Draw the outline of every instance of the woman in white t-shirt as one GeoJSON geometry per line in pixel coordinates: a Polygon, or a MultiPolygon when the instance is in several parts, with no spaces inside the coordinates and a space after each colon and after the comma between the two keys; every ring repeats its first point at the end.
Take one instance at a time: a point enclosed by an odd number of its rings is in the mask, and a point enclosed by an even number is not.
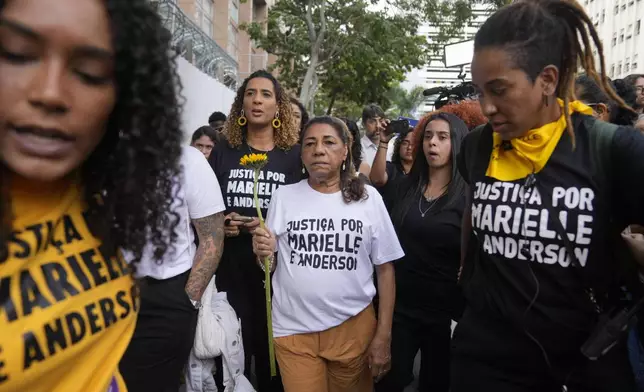
{"type": "Polygon", "coordinates": [[[319,116],[308,123],[302,134],[302,157],[306,178],[299,183],[283,186],[273,193],[268,213],[267,230],[256,230],[253,242],[254,252],[260,257],[277,255],[276,271],[273,278],[273,326],[277,356],[286,392],[371,392],[374,380],[382,377],[390,368],[390,339],[395,290],[394,270],[391,262],[402,257],[403,253],[381,197],[376,190],[357,177],[350,152],[351,136],[345,124],[337,118],[319,116]],[[377,323],[371,302],[376,292],[372,277],[374,264],[378,279],[380,303],[377,323]]]}

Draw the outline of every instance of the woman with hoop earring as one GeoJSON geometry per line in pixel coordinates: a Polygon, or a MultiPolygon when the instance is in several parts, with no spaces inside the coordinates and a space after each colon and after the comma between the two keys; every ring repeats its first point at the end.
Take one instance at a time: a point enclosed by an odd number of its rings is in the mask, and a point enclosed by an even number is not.
{"type": "Polygon", "coordinates": [[[268,164],[261,170],[258,185],[259,206],[265,217],[272,193],[278,186],[299,182],[301,175],[301,167],[299,139],[299,129],[295,129],[290,100],[276,79],[268,72],[261,70],[250,75],[239,89],[222,133],[226,139],[217,145],[211,155],[209,161],[219,181],[226,207],[224,252],[216,276],[217,290],[227,292],[228,299],[241,321],[245,355],[245,374],[250,378],[251,357],[255,355],[255,366],[259,392],[283,390],[279,375],[271,380],[269,364],[264,289],[264,273],[258,268],[252,246],[252,233],[259,225],[253,197],[253,170],[239,165],[242,156],[253,153],[268,154],[268,164]]]}

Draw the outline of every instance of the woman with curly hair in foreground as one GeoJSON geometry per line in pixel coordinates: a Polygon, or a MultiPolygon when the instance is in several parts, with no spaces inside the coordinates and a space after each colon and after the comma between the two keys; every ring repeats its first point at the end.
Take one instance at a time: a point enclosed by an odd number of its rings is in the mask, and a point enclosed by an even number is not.
{"type": "Polygon", "coordinates": [[[250,375],[250,360],[254,355],[259,391],[282,391],[279,376],[271,379],[270,374],[267,338],[267,325],[265,308],[264,273],[257,267],[256,258],[252,250],[251,234],[259,224],[253,198],[253,170],[244,168],[240,163],[241,156],[252,153],[268,154],[268,163],[260,172],[258,188],[259,206],[265,217],[272,192],[280,186],[297,182],[301,175],[299,128],[296,128],[289,97],[271,74],[265,71],[257,71],[246,79],[238,91],[223,132],[227,140],[217,145],[211,155],[210,162],[218,178],[226,206],[225,244],[221,264],[215,277],[218,290],[227,292],[229,301],[242,321],[242,330],[246,359],[246,373],[250,375]]]}
{"type": "Polygon", "coordinates": [[[182,136],[174,81],[178,80],[174,66],[168,57],[170,38],[146,0],[29,0],[0,0],[0,287],[0,305],[4,310],[0,322],[0,391],[84,391],[127,390],[117,368],[134,330],[138,301],[131,270],[116,249],[128,249],[138,261],[148,243],[159,257],[169,249],[177,219],[168,219],[182,136]]]}

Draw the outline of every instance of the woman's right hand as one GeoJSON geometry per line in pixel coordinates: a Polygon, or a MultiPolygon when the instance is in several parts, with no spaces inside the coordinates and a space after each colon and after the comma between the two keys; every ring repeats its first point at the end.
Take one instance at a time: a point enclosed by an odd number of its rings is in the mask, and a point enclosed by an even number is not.
{"type": "Polygon", "coordinates": [[[253,235],[252,243],[253,247],[253,252],[260,258],[268,257],[273,256],[276,251],[276,240],[274,235],[266,228],[259,227],[254,230],[253,235]]]}
{"type": "Polygon", "coordinates": [[[226,237],[235,237],[239,236],[240,232],[240,226],[244,226],[244,223],[233,218],[241,216],[237,213],[233,212],[226,216],[225,215],[225,219],[224,232],[226,237]]]}

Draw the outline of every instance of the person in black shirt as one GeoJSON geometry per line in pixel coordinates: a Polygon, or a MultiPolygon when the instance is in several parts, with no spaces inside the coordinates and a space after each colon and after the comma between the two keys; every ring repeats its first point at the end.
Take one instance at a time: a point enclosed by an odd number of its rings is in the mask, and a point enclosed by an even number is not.
{"type": "Polygon", "coordinates": [[[373,163],[373,167],[370,171],[369,176],[371,182],[378,190],[382,195],[388,210],[391,211],[391,208],[396,199],[396,188],[391,186],[386,186],[390,181],[397,182],[408,174],[414,161],[413,154],[413,148],[415,133],[410,129],[398,135],[391,135],[381,137],[381,141],[373,163]],[[391,162],[387,162],[387,151],[389,147],[389,141],[396,136],[394,143],[391,162]],[[385,144],[384,140],[388,141],[385,144]]]}
{"type": "Polygon", "coordinates": [[[463,222],[462,253],[465,257],[460,279],[468,305],[453,335],[451,392],[473,391],[522,392],[634,391],[633,376],[629,366],[623,339],[606,354],[593,362],[580,352],[600,316],[598,310],[610,305],[604,294],[613,292],[619,260],[613,257],[616,244],[613,240],[627,224],[643,224],[644,217],[644,136],[630,127],[618,127],[593,119],[591,108],[574,99],[574,79],[579,65],[601,85],[604,92],[624,108],[624,102],[611,88],[605,75],[602,48],[592,22],[577,2],[558,0],[515,1],[489,17],[475,36],[471,78],[480,93],[481,109],[491,123],[467,134],[457,161],[459,170],[470,186],[463,222]],[[592,42],[597,48],[601,73],[595,69],[592,42]],[[597,170],[602,159],[610,164],[604,177],[597,170]]]}
{"type": "MultiPolygon", "coordinates": [[[[392,370],[376,387],[377,392],[402,392],[413,379],[412,370],[417,351],[421,350],[421,363],[419,392],[447,392],[449,388],[451,321],[457,296],[457,278],[460,256],[460,229],[465,200],[464,192],[465,183],[456,169],[454,158],[468,130],[465,124],[456,116],[445,113],[435,113],[422,119],[416,127],[414,142],[415,158],[408,176],[390,177],[385,186],[386,193],[394,193],[391,216],[405,254],[404,258],[395,263],[396,279],[396,299],[392,332],[392,370]]],[[[386,145],[391,137],[381,134],[381,145],[386,145]]],[[[376,160],[387,151],[382,148],[377,153],[376,160]]]]}
{"type": "Polygon", "coordinates": [[[216,277],[216,285],[219,291],[227,292],[229,302],[241,319],[246,361],[246,374],[250,375],[251,356],[255,356],[255,366],[259,392],[283,390],[279,375],[271,380],[268,351],[268,336],[265,306],[263,272],[257,267],[256,258],[252,250],[252,232],[259,224],[253,197],[253,170],[240,166],[240,159],[248,153],[264,153],[268,155],[268,164],[261,169],[258,187],[260,208],[265,218],[272,193],[278,186],[299,182],[301,175],[300,147],[298,143],[299,130],[295,128],[289,98],[274,77],[266,71],[257,71],[247,78],[239,89],[223,132],[227,140],[217,144],[209,161],[218,178],[226,208],[226,237],[222,258],[216,277]]]}
{"type": "MultiPolygon", "coordinates": [[[[638,116],[630,107],[622,107],[615,101],[609,98],[607,94],[603,91],[598,83],[591,77],[584,74],[577,77],[575,83],[575,95],[579,100],[593,109],[593,115],[603,121],[612,123],[618,125],[633,125],[638,116]]],[[[636,101],[636,95],[633,87],[621,79],[611,81],[611,86],[622,99],[631,107],[635,105],[636,101]]]]}
{"type": "Polygon", "coordinates": [[[394,150],[391,162],[387,162],[387,170],[390,171],[397,170],[399,174],[406,175],[410,172],[412,165],[414,161],[413,156],[413,144],[414,134],[412,133],[413,129],[411,129],[397,135],[393,148],[394,150]]]}

